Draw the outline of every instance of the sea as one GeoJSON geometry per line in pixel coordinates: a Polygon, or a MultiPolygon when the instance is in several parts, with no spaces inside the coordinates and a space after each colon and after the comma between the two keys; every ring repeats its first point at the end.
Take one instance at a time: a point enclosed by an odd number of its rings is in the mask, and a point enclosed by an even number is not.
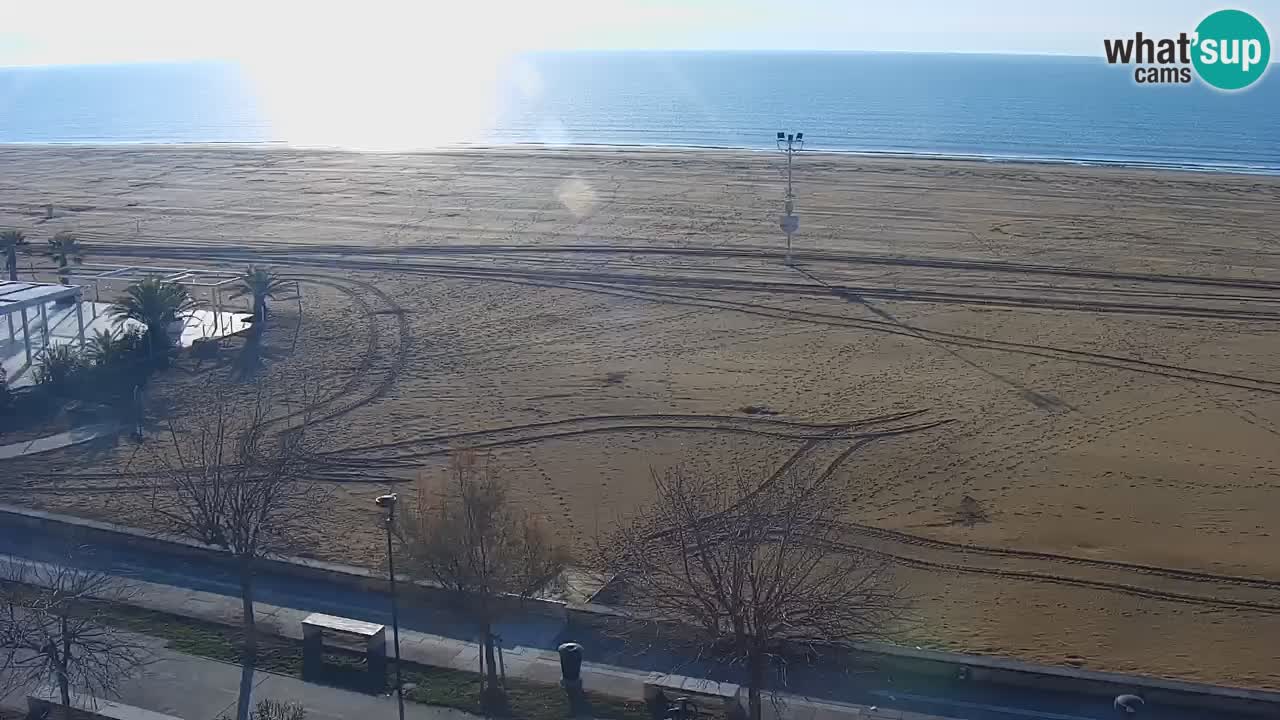
{"type": "Polygon", "coordinates": [[[1274,68],[1250,89],[1229,94],[1200,84],[1151,86],[1134,83],[1131,68],[1107,65],[1101,57],[833,52],[652,52],[545,52],[514,56],[473,71],[458,67],[333,68],[270,70],[227,63],[141,64],[0,69],[0,143],[265,143],[378,150],[415,150],[457,145],[598,145],[773,149],[777,131],[803,132],[806,150],[1126,165],[1280,174],[1280,74],[1274,68]]]}

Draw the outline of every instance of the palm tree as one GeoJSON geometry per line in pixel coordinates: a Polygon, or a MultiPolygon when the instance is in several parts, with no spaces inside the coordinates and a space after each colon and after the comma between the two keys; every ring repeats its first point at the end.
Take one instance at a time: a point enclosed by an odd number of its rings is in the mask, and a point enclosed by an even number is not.
{"type": "Polygon", "coordinates": [[[118,337],[109,330],[97,330],[91,339],[87,340],[84,354],[86,359],[93,365],[100,368],[117,366],[127,358],[131,345],[124,336],[118,337]]]}
{"type": "Polygon", "coordinates": [[[9,280],[14,281],[18,279],[17,251],[19,247],[27,244],[25,235],[21,230],[12,229],[0,231],[0,248],[5,254],[6,259],[5,264],[9,280]]]}
{"type": "Polygon", "coordinates": [[[286,285],[286,281],[268,268],[255,266],[249,266],[240,280],[240,285],[231,296],[234,299],[246,296],[253,296],[253,314],[256,322],[265,322],[267,314],[267,299],[276,299],[277,295],[283,292],[286,285]]]}
{"type": "Polygon", "coordinates": [[[73,233],[63,231],[55,234],[48,242],[48,255],[58,263],[60,282],[64,284],[68,284],[67,276],[69,272],[68,267],[71,262],[78,264],[83,262],[83,248],[73,233]]]}
{"type": "Polygon", "coordinates": [[[131,284],[109,312],[120,325],[126,320],[133,320],[144,325],[154,359],[159,348],[168,348],[171,342],[168,333],[168,325],[189,314],[196,305],[185,287],[177,283],[167,282],[154,276],[131,284]]]}

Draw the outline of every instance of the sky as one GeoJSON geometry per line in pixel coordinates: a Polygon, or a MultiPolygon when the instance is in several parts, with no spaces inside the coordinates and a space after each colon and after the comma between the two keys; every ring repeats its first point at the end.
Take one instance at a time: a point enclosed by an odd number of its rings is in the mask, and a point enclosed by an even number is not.
{"type": "MultiPolygon", "coordinates": [[[[359,0],[352,2],[275,0],[0,0],[0,67],[209,59],[237,61],[257,69],[311,65],[435,63],[446,73],[464,63],[486,63],[495,57],[529,49],[778,49],[1026,53],[1100,55],[1103,37],[1132,35],[1137,30],[1162,37],[1192,30],[1201,18],[1225,5],[1211,0],[1072,0],[1066,3],[1029,0],[544,0],[359,0]]],[[[1228,5],[1253,12],[1276,35],[1280,26],[1280,2],[1252,0],[1252,4],[1228,5]]]]}

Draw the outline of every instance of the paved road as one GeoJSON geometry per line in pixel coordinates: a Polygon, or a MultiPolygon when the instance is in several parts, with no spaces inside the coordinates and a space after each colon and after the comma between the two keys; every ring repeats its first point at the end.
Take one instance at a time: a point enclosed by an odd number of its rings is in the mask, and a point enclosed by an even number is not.
{"type": "MultiPolygon", "coordinates": [[[[791,691],[810,696],[974,720],[1103,720],[1116,717],[1108,699],[1070,693],[1036,691],[921,676],[891,675],[873,669],[847,674],[794,668],[787,674],[791,691]]],[[[741,678],[735,670],[710,666],[660,650],[640,652],[590,631],[549,617],[525,614],[498,625],[505,646],[526,646],[549,650],[568,640],[584,643],[589,660],[642,670],[654,670],[738,682],[741,678]]],[[[122,545],[91,548],[78,556],[79,563],[148,581],[236,597],[240,588],[232,571],[215,563],[193,565],[189,559],[122,545]]],[[[339,588],[320,581],[268,574],[258,579],[258,599],[274,605],[346,616],[389,625],[390,621],[389,601],[384,594],[339,588]]],[[[439,608],[408,608],[401,609],[402,627],[463,640],[473,639],[462,620],[439,608]]],[[[63,556],[56,545],[30,531],[0,526],[0,553],[55,563],[63,556]]],[[[1246,720],[1246,716],[1149,707],[1144,717],[1162,720],[1202,720],[1211,715],[1217,720],[1246,720]]]]}

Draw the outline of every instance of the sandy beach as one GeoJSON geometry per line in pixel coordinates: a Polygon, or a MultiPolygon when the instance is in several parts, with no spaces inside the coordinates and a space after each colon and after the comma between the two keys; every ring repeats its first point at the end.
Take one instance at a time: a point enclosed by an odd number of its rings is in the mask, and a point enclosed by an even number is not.
{"type": "MultiPolygon", "coordinates": [[[[185,358],[149,390],[148,407],[181,418],[215,395],[245,391],[254,378],[321,380],[327,394],[313,433],[334,460],[337,498],[312,542],[312,555],[377,566],[381,556],[373,496],[393,482],[440,471],[449,448],[484,447],[524,501],[580,547],[650,495],[649,472],[679,462],[738,463],[766,476],[788,461],[806,463],[851,485],[850,541],[894,556],[917,601],[914,643],[1030,660],[1280,689],[1280,358],[1280,247],[1276,231],[1280,178],[1108,168],[804,154],[796,162],[796,268],[783,264],[781,157],[768,153],[642,149],[479,149],[417,154],[365,154],[233,146],[0,147],[0,227],[22,227],[37,245],[58,230],[75,231],[93,263],[236,269],[265,262],[301,281],[302,302],[280,302],[261,348],[201,363],[185,358]],[[963,522],[961,507],[980,507],[985,520],[963,522]]],[[[0,466],[0,500],[137,523],[146,500],[124,475],[139,464],[137,447],[123,438],[113,446],[70,449],[0,466]]],[[[48,280],[48,261],[35,255],[21,265],[48,280]]]]}

